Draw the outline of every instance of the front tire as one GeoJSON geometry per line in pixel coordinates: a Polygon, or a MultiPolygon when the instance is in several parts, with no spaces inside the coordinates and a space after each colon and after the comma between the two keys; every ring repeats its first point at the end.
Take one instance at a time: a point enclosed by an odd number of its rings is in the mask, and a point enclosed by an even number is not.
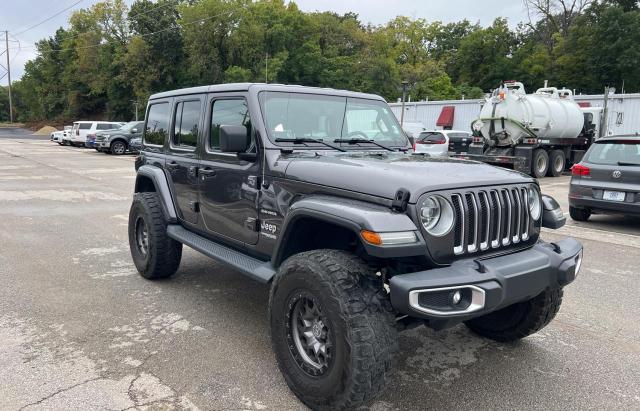
{"type": "Polygon", "coordinates": [[[381,280],[372,272],[362,260],[347,252],[336,250],[316,250],[298,254],[291,257],[281,266],[273,282],[270,294],[269,310],[272,344],[278,364],[289,387],[300,400],[313,410],[338,410],[355,408],[369,401],[381,392],[390,378],[398,346],[394,314],[381,280]]]}
{"type": "Polygon", "coordinates": [[[127,145],[122,141],[118,140],[113,142],[110,146],[110,153],[114,155],[120,155],[125,154],[127,150],[127,145]]]}
{"type": "Polygon", "coordinates": [[[547,289],[537,296],[529,300],[514,304],[483,316],[464,322],[469,329],[479,335],[500,342],[512,342],[526,337],[539,331],[551,322],[559,310],[562,301],[563,291],[560,287],[556,289],[547,289]]]}
{"type": "Polygon", "coordinates": [[[169,237],[167,233],[167,226],[158,195],[154,192],[135,193],[130,211],[128,229],[130,249],[133,261],[138,271],[145,279],[157,279],[169,277],[177,271],[181,260],[182,250],[182,244],[169,237]]]}
{"type": "Polygon", "coordinates": [[[591,214],[591,210],[588,209],[578,208],[570,206],[569,209],[569,213],[571,218],[576,221],[584,222],[588,220],[590,218],[591,214]]]}

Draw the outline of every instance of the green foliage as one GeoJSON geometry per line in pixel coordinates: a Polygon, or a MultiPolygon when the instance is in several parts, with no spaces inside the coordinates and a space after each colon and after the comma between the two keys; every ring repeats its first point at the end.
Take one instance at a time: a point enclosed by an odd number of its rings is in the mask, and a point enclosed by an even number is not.
{"type": "MultiPolygon", "coordinates": [[[[26,64],[24,77],[13,84],[14,110],[19,120],[96,118],[107,117],[116,120],[132,120],[134,100],[143,105],[151,94],[164,90],[225,82],[274,82],[346,89],[380,94],[393,102],[401,95],[402,81],[408,81],[411,100],[478,99],[506,79],[520,79],[531,92],[546,80],[556,86],[564,86],[586,93],[600,92],[606,83],[635,92],[640,90],[640,11],[636,0],[606,0],[592,2],[588,8],[569,17],[552,15],[542,18],[534,25],[521,24],[511,30],[505,18],[497,18],[488,28],[464,20],[448,24],[399,16],[380,26],[363,25],[355,13],[302,12],[292,0],[135,0],[129,9],[124,0],[104,0],[72,14],[69,29],[59,28],[53,36],[37,43],[38,56],[26,64]],[[568,27],[558,28],[557,19],[568,22],[568,27]]],[[[0,122],[7,117],[8,105],[6,90],[0,88],[0,122]]]]}

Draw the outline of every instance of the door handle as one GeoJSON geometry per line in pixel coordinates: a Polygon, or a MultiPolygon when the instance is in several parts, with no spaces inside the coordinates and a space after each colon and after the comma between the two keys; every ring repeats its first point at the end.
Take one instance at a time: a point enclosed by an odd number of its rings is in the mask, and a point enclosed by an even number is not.
{"type": "Polygon", "coordinates": [[[172,162],[166,163],[166,167],[172,169],[178,167],[178,163],[174,161],[170,161],[172,162]]]}
{"type": "Polygon", "coordinates": [[[197,170],[199,171],[197,172],[204,177],[205,176],[207,177],[211,176],[215,176],[217,172],[213,169],[208,167],[197,170]]]}

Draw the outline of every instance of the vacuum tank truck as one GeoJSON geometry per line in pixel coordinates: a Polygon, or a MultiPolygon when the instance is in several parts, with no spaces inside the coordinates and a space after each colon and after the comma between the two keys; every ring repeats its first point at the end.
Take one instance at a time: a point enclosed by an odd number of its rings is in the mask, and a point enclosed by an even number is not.
{"type": "Polygon", "coordinates": [[[519,171],[538,177],[559,175],[569,166],[580,161],[586,150],[594,139],[598,136],[602,114],[602,108],[582,108],[574,101],[572,90],[550,87],[539,88],[534,94],[526,94],[522,82],[506,82],[493,92],[482,107],[479,117],[471,124],[474,134],[474,138],[465,157],[494,164],[510,166],[519,171]]]}

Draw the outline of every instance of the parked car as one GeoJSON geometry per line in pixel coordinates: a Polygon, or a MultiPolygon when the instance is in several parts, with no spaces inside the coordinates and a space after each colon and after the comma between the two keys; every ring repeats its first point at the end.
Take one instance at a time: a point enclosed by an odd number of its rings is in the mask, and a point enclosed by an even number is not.
{"type": "Polygon", "coordinates": [[[449,142],[449,152],[460,154],[467,154],[469,146],[473,141],[473,136],[470,131],[452,130],[442,130],[447,135],[449,142]]]}
{"type": "Polygon", "coordinates": [[[434,156],[444,157],[448,156],[449,146],[449,140],[448,133],[441,130],[437,130],[435,131],[424,131],[419,134],[415,140],[413,147],[415,153],[422,154],[427,154],[434,156]]]}
{"type": "Polygon", "coordinates": [[[51,134],[51,141],[55,142],[61,145],[63,144],[64,136],[69,134],[71,132],[72,126],[64,126],[64,129],[60,131],[56,131],[51,134]]]}
{"type": "Polygon", "coordinates": [[[592,214],[605,213],[611,213],[640,216],[640,136],[615,136],[602,138],[595,141],[585,154],[581,162],[571,167],[572,175],[569,194],[569,209],[571,218],[577,221],[587,221],[592,214]]]}
{"type": "Polygon", "coordinates": [[[142,149],[143,145],[142,144],[142,138],[140,137],[135,137],[137,138],[132,138],[129,142],[129,150],[133,153],[139,153],[142,149]]]}
{"type": "Polygon", "coordinates": [[[403,127],[402,125],[403,130],[409,139],[410,143],[413,145],[416,139],[421,132],[427,130],[422,122],[415,122],[403,121],[403,127]]]}
{"type": "MultiPolygon", "coordinates": [[[[87,135],[94,135],[98,131],[102,131],[109,130],[121,127],[125,123],[119,122],[97,121],[77,121],[73,123],[73,128],[69,140],[69,144],[75,146],[83,146],[87,145],[87,135]]],[[[92,141],[88,144],[92,145],[92,141]]]]}
{"type": "Polygon", "coordinates": [[[142,136],[144,121],[132,121],[115,130],[110,130],[96,133],[95,144],[94,148],[99,151],[112,154],[119,155],[126,153],[129,149],[130,139],[142,136]]]}
{"type": "Polygon", "coordinates": [[[413,155],[405,134],[384,99],[375,95],[329,89],[269,84],[224,84],[164,92],[150,96],[147,108],[142,152],[135,162],[137,173],[129,216],[128,236],[132,259],[141,276],[150,280],[170,277],[179,269],[184,244],[270,287],[268,316],[271,342],[278,365],[288,386],[310,409],[337,410],[356,409],[381,393],[391,378],[399,350],[397,331],[420,325],[441,329],[462,323],[481,336],[502,342],[519,340],[544,328],[560,309],[564,287],[575,280],[582,262],[582,245],[571,237],[547,243],[540,238],[541,227],[560,228],[566,220],[556,201],[542,194],[535,178],[474,161],[413,155]]]}

